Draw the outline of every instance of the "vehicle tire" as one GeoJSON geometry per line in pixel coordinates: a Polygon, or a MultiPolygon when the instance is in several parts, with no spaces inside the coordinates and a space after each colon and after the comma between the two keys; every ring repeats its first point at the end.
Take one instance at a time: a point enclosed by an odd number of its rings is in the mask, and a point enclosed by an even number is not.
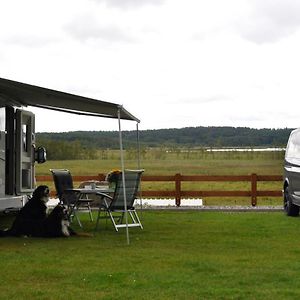
{"type": "Polygon", "coordinates": [[[292,201],[291,196],[290,196],[288,187],[287,186],[284,190],[284,209],[288,217],[289,216],[298,216],[299,214],[299,206],[295,205],[292,201]]]}

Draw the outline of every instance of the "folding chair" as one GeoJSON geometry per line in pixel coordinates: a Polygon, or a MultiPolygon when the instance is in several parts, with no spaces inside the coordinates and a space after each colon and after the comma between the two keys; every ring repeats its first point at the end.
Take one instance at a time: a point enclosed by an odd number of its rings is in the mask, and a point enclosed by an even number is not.
{"type": "Polygon", "coordinates": [[[97,220],[95,230],[97,230],[100,218],[108,218],[111,220],[116,231],[120,228],[129,227],[139,227],[143,230],[143,227],[134,206],[134,202],[137,197],[141,179],[141,176],[144,170],[125,170],[125,172],[119,174],[117,180],[114,194],[111,196],[104,193],[101,193],[103,200],[99,206],[97,220]],[[130,216],[131,222],[127,224],[123,223],[124,219],[124,215],[126,211],[125,208],[127,208],[128,215],[130,216]],[[124,206],[124,190],[126,197],[126,206],[124,206]],[[108,216],[101,217],[102,212],[108,214],[108,216]],[[123,184],[123,174],[125,181],[125,191],[123,184]]]}
{"type": "Polygon", "coordinates": [[[88,198],[86,194],[80,191],[80,189],[74,189],[73,184],[73,180],[70,171],[66,169],[50,169],[51,173],[52,173],[55,186],[57,192],[57,196],[62,204],[66,205],[68,208],[70,221],[72,221],[72,217],[75,217],[80,227],[83,227],[77,214],[78,211],[84,209],[89,212],[90,220],[93,221],[93,218],[91,209],[90,204],[93,200],[93,199],[88,198]]]}

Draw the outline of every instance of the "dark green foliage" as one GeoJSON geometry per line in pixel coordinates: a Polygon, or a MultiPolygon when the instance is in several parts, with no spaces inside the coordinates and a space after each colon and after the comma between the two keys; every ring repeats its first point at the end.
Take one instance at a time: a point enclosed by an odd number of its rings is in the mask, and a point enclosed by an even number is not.
{"type": "MultiPolygon", "coordinates": [[[[140,132],[140,141],[143,146],[150,147],[174,146],[178,147],[266,147],[285,146],[292,129],[287,128],[283,129],[255,129],[244,127],[186,127],[188,128],[174,129],[144,130],[140,132]]],[[[75,132],[55,133],[37,133],[37,142],[40,144],[47,142],[53,141],[57,144],[63,142],[68,144],[80,141],[80,147],[87,149],[117,149],[119,146],[119,133],[116,131],[90,131],[88,132],[80,131],[75,132]]],[[[135,148],[137,137],[136,131],[123,131],[123,139],[125,148],[135,148]]]]}
{"type": "Polygon", "coordinates": [[[94,148],[90,148],[83,146],[81,142],[78,140],[71,141],[59,140],[46,139],[45,137],[42,137],[37,140],[38,145],[41,145],[47,149],[47,160],[64,160],[93,159],[97,159],[97,153],[94,148]]]}

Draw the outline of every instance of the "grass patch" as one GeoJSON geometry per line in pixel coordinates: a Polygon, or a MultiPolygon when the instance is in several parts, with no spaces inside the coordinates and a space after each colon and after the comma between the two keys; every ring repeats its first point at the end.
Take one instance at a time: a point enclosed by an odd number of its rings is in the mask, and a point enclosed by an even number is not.
{"type": "MultiPolygon", "coordinates": [[[[172,175],[178,173],[186,175],[245,175],[253,173],[264,175],[282,174],[283,170],[283,157],[278,157],[274,158],[271,153],[263,158],[258,157],[254,158],[249,158],[246,152],[243,156],[242,152],[238,159],[233,156],[229,157],[217,156],[213,157],[209,156],[204,158],[194,159],[189,159],[177,158],[173,156],[169,156],[164,159],[150,159],[142,160],[141,167],[146,170],[147,175],[172,175]]],[[[120,159],[110,159],[100,160],[74,160],[48,161],[43,164],[36,165],[36,175],[50,175],[49,169],[64,168],[70,169],[74,175],[96,175],[100,173],[106,173],[113,169],[120,168],[120,159]]],[[[133,169],[137,168],[137,160],[127,159],[125,167],[129,169],[133,169]]]]}
{"type": "MultiPolygon", "coordinates": [[[[165,156],[159,159],[147,158],[142,161],[142,166],[145,170],[145,175],[174,175],[177,173],[184,175],[248,175],[254,173],[261,175],[281,175],[283,172],[283,153],[279,152],[265,152],[259,153],[239,152],[217,153],[204,153],[200,151],[199,153],[195,152],[188,158],[172,153],[165,152],[165,156]]],[[[117,159],[101,159],[97,160],[80,160],[58,161],[49,161],[43,164],[36,165],[36,175],[50,175],[49,169],[54,168],[66,168],[70,170],[73,175],[96,175],[100,173],[106,173],[113,169],[119,168],[121,162],[117,159]]],[[[182,187],[183,190],[251,190],[251,182],[183,182],[182,187]]],[[[204,205],[250,205],[251,201],[250,197],[245,197],[241,198],[231,197],[218,198],[204,197],[204,205]]],[[[166,182],[142,182],[142,190],[174,190],[174,183],[166,182]]],[[[259,182],[258,185],[259,190],[282,190],[282,182],[259,182]]],[[[258,205],[281,205],[282,201],[281,197],[260,197],[258,200],[258,205]]],[[[126,159],[126,168],[133,169],[137,168],[137,161],[132,159],[126,159]]],[[[48,185],[54,191],[54,186],[53,182],[43,182],[48,185]]],[[[76,181],[75,185],[80,184],[76,181]]],[[[42,184],[42,181],[37,183],[42,184]]]]}
{"type": "MultiPolygon", "coordinates": [[[[134,228],[130,230],[131,245],[126,245],[125,231],[115,233],[110,223],[101,223],[101,228],[94,237],[78,237],[51,239],[33,238],[2,238],[0,246],[1,259],[0,264],[2,285],[0,292],[0,299],[219,299],[294,299],[300,297],[299,259],[300,249],[299,234],[300,218],[288,218],[282,213],[241,213],[188,211],[184,212],[160,211],[144,211],[142,215],[144,230],[134,228]]],[[[83,215],[85,232],[92,232],[95,224],[88,221],[88,215],[83,215]]],[[[8,216],[0,219],[2,228],[10,222],[8,216]]]]}

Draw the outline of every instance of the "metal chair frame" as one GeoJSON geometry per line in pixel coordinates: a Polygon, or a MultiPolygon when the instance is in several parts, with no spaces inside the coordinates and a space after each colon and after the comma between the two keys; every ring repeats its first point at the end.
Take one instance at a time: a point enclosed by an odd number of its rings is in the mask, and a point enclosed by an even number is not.
{"type": "Polygon", "coordinates": [[[69,220],[72,222],[73,217],[75,217],[78,223],[81,228],[83,227],[81,222],[77,214],[78,211],[84,208],[88,211],[91,221],[93,221],[93,217],[91,208],[89,204],[95,200],[88,198],[87,194],[81,192],[81,191],[74,189],[72,176],[69,170],[65,169],[50,169],[51,173],[52,173],[55,186],[57,192],[57,196],[60,202],[68,207],[69,213],[68,212],[69,220]]]}
{"type": "Polygon", "coordinates": [[[139,227],[143,230],[143,227],[134,206],[134,202],[137,197],[140,185],[141,177],[144,170],[125,170],[124,174],[125,178],[125,188],[126,200],[127,206],[124,207],[123,173],[120,173],[117,180],[115,190],[113,196],[104,193],[100,193],[103,200],[100,206],[99,206],[95,230],[98,230],[99,220],[102,218],[110,219],[116,231],[118,232],[119,228],[132,227],[139,227]],[[132,223],[125,224],[123,223],[126,211],[127,211],[132,223]],[[103,212],[107,215],[101,217],[101,212],[103,212]]]}

